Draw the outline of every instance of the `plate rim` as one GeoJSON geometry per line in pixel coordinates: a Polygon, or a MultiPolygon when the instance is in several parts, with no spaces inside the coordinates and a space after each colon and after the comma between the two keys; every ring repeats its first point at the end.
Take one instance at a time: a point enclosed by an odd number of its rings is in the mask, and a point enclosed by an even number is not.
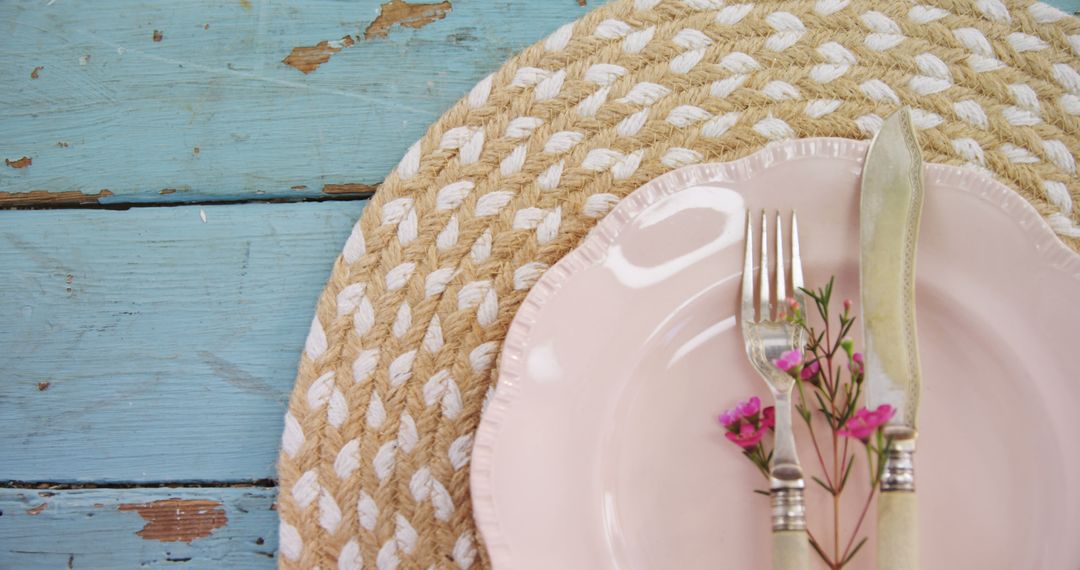
{"type": "MultiPolygon", "coordinates": [[[[606,249],[616,241],[621,230],[646,208],[695,184],[722,182],[745,182],[779,162],[812,157],[820,157],[853,160],[861,164],[871,141],[831,137],[810,137],[773,143],[737,160],[690,165],[673,170],[649,181],[627,195],[569,252],[542,274],[523,300],[510,325],[500,351],[499,370],[492,397],[483,411],[475,435],[470,461],[470,495],[474,518],[493,567],[497,570],[514,569],[510,547],[500,530],[492,484],[492,462],[499,430],[519,391],[519,380],[523,375],[523,354],[530,331],[542,306],[578,272],[593,266],[602,260],[606,249]]],[[[1060,272],[1080,271],[1080,255],[1065,244],[1034,206],[1005,184],[978,170],[951,165],[925,163],[923,172],[927,182],[957,186],[1000,209],[1020,228],[1038,253],[1037,259],[1060,272]]]]}

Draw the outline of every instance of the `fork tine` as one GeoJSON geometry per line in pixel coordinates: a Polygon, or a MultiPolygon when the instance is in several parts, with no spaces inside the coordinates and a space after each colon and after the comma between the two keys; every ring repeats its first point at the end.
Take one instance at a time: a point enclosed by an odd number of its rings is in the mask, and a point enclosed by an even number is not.
{"type": "Polygon", "coordinates": [[[785,264],[783,252],[783,241],[782,222],[780,212],[776,211],[776,231],[775,235],[776,251],[776,273],[775,277],[776,291],[775,293],[776,299],[777,315],[782,311],[783,303],[787,296],[785,288],[785,264]]]}
{"type": "Polygon", "coordinates": [[[761,252],[759,281],[760,285],[759,298],[760,321],[767,321],[771,319],[770,308],[770,292],[768,262],[768,226],[766,212],[762,209],[761,224],[761,252]]]}
{"type": "Polygon", "coordinates": [[[753,294],[754,292],[753,281],[753,254],[752,231],[752,221],[751,212],[747,210],[746,218],[745,249],[744,265],[742,278],[741,307],[741,320],[745,323],[755,322],[753,294]]]}
{"type": "Polygon", "coordinates": [[[792,211],[791,232],[791,264],[793,296],[800,305],[804,306],[804,295],[800,289],[804,287],[797,224],[797,216],[795,210],[792,211]]]}

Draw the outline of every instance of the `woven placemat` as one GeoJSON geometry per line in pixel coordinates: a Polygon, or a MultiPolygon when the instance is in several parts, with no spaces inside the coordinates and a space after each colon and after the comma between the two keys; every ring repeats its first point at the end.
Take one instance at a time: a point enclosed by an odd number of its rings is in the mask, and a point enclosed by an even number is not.
{"type": "Polygon", "coordinates": [[[1030,201],[1069,246],[1080,249],[1080,183],[1075,172],[1080,145],[1080,21],[1046,5],[998,0],[939,0],[932,4],[864,0],[766,1],[752,4],[704,0],[620,0],[594,11],[519,54],[450,109],[408,153],[371,200],[337,260],[311,326],[285,423],[279,468],[280,560],[284,568],[464,568],[489,566],[471,516],[468,470],[472,436],[495,380],[500,346],[517,307],[541,272],[571,249],[621,197],[658,175],[689,163],[738,159],[777,139],[818,136],[870,138],[886,115],[902,105],[911,106],[926,160],[987,171],[1030,201]]]}

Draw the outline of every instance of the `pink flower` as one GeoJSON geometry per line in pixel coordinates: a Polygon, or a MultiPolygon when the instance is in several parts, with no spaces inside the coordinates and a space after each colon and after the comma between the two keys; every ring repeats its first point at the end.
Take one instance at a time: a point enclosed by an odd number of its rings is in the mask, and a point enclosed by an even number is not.
{"type": "Polygon", "coordinates": [[[732,408],[726,411],[717,418],[726,430],[725,436],[731,441],[744,448],[751,448],[757,445],[767,431],[775,425],[775,410],[773,406],[762,408],[760,398],[755,396],[739,402],[732,408]]]}
{"type": "Polygon", "coordinates": [[[782,371],[788,372],[797,367],[802,361],[802,352],[798,349],[783,352],[780,358],[773,361],[773,364],[782,371]]]}
{"type": "Polygon", "coordinates": [[[729,431],[724,434],[728,439],[741,447],[747,449],[756,446],[762,439],[767,429],[765,426],[757,427],[748,422],[742,424],[738,431],[729,431]]]}
{"type": "Polygon", "coordinates": [[[808,364],[802,369],[801,374],[801,379],[804,381],[808,381],[817,376],[820,370],[820,365],[818,361],[814,360],[808,364]]]}
{"type": "Polygon", "coordinates": [[[843,302],[843,307],[845,312],[849,312],[851,310],[853,303],[851,299],[844,299],[843,302]]]}
{"type": "Polygon", "coordinates": [[[889,404],[883,404],[875,410],[871,411],[864,407],[857,410],[841,429],[837,431],[838,435],[856,438],[865,443],[878,428],[888,422],[895,415],[895,411],[889,404]]]}
{"type": "Polygon", "coordinates": [[[760,409],[760,399],[756,396],[755,396],[738,403],[735,409],[742,418],[750,419],[750,418],[758,413],[760,409]]]}
{"type": "Polygon", "coordinates": [[[764,428],[771,428],[775,426],[775,406],[768,406],[762,410],[762,417],[761,426],[764,428]]]}

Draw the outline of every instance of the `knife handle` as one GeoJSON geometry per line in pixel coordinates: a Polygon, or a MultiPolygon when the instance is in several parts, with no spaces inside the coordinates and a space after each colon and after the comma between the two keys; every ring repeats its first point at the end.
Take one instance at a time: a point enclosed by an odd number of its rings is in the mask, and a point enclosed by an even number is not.
{"type": "Polygon", "coordinates": [[[774,479],[771,494],[772,522],[772,570],[808,570],[810,558],[808,537],[806,531],[804,492],[804,483],[801,478],[781,480],[774,479]]]}
{"type": "Polygon", "coordinates": [[[805,530],[787,530],[783,531],[773,531],[772,536],[772,570],[808,570],[810,566],[810,549],[808,537],[805,530]]]}
{"type": "Polygon", "coordinates": [[[913,455],[915,448],[915,438],[893,440],[887,451],[881,482],[881,492],[878,502],[878,547],[878,570],[917,570],[919,566],[917,496],[915,492],[913,455]]]}
{"type": "Polygon", "coordinates": [[[878,560],[877,570],[917,570],[919,566],[919,556],[917,510],[917,495],[911,491],[883,491],[878,500],[878,546],[877,550],[878,560]]]}

